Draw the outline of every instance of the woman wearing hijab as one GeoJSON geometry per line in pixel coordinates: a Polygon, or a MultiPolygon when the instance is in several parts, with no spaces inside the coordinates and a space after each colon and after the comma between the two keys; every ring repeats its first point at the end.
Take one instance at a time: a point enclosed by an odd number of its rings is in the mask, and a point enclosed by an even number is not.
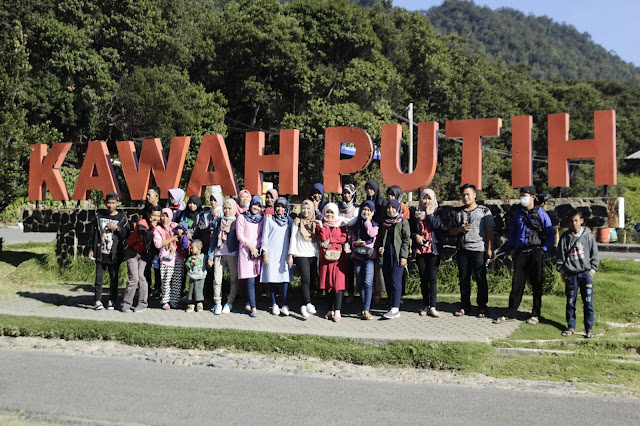
{"type": "Polygon", "coordinates": [[[236,223],[237,205],[234,199],[229,199],[224,203],[223,210],[223,215],[216,220],[212,233],[211,239],[208,252],[208,258],[209,266],[213,266],[213,293],[214,305],[213,312],[215,315],[226,314],[231,312],[237,291],[237,281],[238,269],[237,265],[238,249],[239,244],[236,229],[236,223]],[[221,306],[222,294],[222,290],[223,268],[227,268],[230,278],[230,290],[224,307],[221,306]]]}
{"type": "Polygon", "coordinates": [[[394,319],[400,316],[399,310],[402,292],[402,278],[406,266],[409,253],[410,240],[411,236],[408,220],[402,217],[400,203],[397,199],[393,199],[388,202],[386,213],[386,217],[380,228],[376,241],[375,248],[379,255],[378,262],[382,269],[385,281],[387,285],[387,293],[389,298],[390,310],[383,317],[387,319],[394,319]]]}
{"type": "MultiPolygon", "coordinates": [[[[352,228],[358,218],[359,210],[356,204],[356,190],[354,184],[347,184],[343,186],[342,193],[342,200],[337,203],[339,210],[339,214],[346,224],[348,229],[352,228]]],[[[353,297],[355,293],[354,270],[354,265],[351,256],[347,256],[347,270],[346,275],[348,296],[345,303],[349,304],[353,301],[353,297]]],[[[345,251],[349,254],[352,250],[351,243],[347,242],[345,245],[345,251]]]]}
{"type": "Polygon", "coordinates": [[[243,189],[239,192],[238,196],[237,205],[238,205],[237,209],[238,215],[242,214],[248,210],[252,197],[249,191],[245,189],[243,189]]]}
{"type": "Polygon", "coordinates": [[[388,200],[393,199],[397,199],[400,203],[402,216],[407,219],[410,219],[410,213],[409,209],[403,202],[403,198],[404,194],[400,186],[395,185],[388,188],[386,194],[388,200]]]}
{"type": "Polygon", "coordinates": [[[263,226],[262,206],[263,205],[261,196],[253,196],[250,202],[249,209],[237,217],[236,222],[236,231],[239,244],[238,263],[238,279],[242,279],[246,280],[247,286],[247,291],[249,299],[244,309],[249,313],[251,317],[257,317],[255,290],[255,278],[260,275],[262,263],[260,253],[260,246],[262,238],[263,226]]]}
{"type": "MultiPolygon", "coordinates": [[[[380,192],[379,184],[375,179],[371,179],[365,183],[365,188],[366,200],[373,201],[375,208],[375,215],[373,219],[380,224],[384,220],[386,208],[386,201],[380,192]]],[[[374,286],[372,299],[373,303],[377,303],[380,301],[382,294],[385,290],[385,284],[382,272],[378,264],[376,264],[374,275],[374,286]]]]}
{"type": "Polygon", "coordinates": [[[324,198],[325,194],[323,185],[320,183],[314,183],[311,191],[309,199],[314,203],[314,212],[316,219],[321,220],[322,218],[322,212],[324,208],[325,202],[324,198]]]}
{"type": "Polygon", "coordinates": [[[277,316],[281,314],[289,316],[288,299],[288,291],[289,285],[292,280],[292,263],[288,262],[288,257],[293,221],[289,215],[289,203],[284,197],[280,197],[275,200],[274,207],[274,214],[269,218],[265,218],[261,244],[263,259],[263,264],[261,274],[261,282],[269,284],[272,306],[272,314],[277,316]],[[277,293],[278,287],[282,287],[282,307],[277,306],[277,293]]]}
{"type": "Polygon", "coordinates": [[[352,230],[352,237],[351,239],[353,243],[352,256],[353,263],[355,270],[358,288],[361,297],[363,308],[361,316],[368,320],[374,318],[370,312],[370,308],[372,296],[374,273],[374,261],[376,254],[374,247],[375,241],[379,228],[377,223],[373,219],[375,212],[375,207],[373,201],[367,200],[360,207],[360,214],[352,230]],[[360,247],[369,249],[370,254],[362,253],[364,254],[357,253],[360,247]]]}
{"type": "Polygon", "coordinates": [[[198,224],[202,210],[202,201],[200,197],[196,195],[189,196],[189,198],[185,208],[178,217],[177,223],[186,222],[186,223],[190,231],[193,236],[193,232],[198,224]]]}
{"type": "Polygon", "coordinates": [[[278,193],[275,189],[271,188],[266,191],[265,196],[265,204],[263,210],[263,216],[268,217],[275,215],[275,203],[278,198],[278,193]]]}
{"type": "Polygon", "coordinates": [[[314,203],[310,200],[304,200],[301,205],[299,216],[294,220],[289,247],[289,265],[296,264],[300,273],[304,303],[300,310],[302,316],[305,320],[311,315],[316,313],[316,308],[311,302],[311,290],[316,287],[318,251],[318,239],[315,230],[315,217],[314,213],[315,207],[314,203]]]}
{"type": "Polygon", "coordinates": [[[168,191],[169,195],[169,208],[172,212],[172,222],[178,223],[180,214],[185,210],[186,206],[184,201],[185,195],[185,191],[179,188],[175,188],[168,191]]]}
{"type": "Polygon", "coordinates": [[[435,192],[429,188],[421,190],[417,208],[410,223],[412,239],[414,243],[417,264],[421,281],[421,289],[425,308],[420,313],[421,317],[428,315],[436,318],[441,316],[436,309],[437,297],[437,277],[440,260],[441,243],[442,239],[441,232],[442,223],[435,192]]]}
{"type": "Polygon", "coordinates": [[[329,299],[329,310],[325,317],[339,323],[341,319],[341,310],[342,298],[345,288],[346,256],[343,251],[343,246],[347,239],[347,230],[338,214],[339,210],[337,205],[333,203],[327,203],[322,210],[323,217],[322,221],[316,219],[316,233],[321,245],[319,264],[319,289],[326,289],[329,299]],[[336,254],[340,257],[334,261],[331,256],[336,254]]]}

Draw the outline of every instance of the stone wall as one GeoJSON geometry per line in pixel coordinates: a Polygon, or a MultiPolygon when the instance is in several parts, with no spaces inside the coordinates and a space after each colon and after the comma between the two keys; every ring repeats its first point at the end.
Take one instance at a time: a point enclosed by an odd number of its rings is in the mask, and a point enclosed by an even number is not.
{"type": "MultiPolygon", "coordinates": [[[[24,232],[57,232],[56,252],[59,263],[63,265],[67,264],[78,255],[87,256],[89,249],[87,243],[91,229],[91,224],[95,216],[95,210],[79,209],[60,209],[56,210],[23,210],[23,220],[24,232]]],[[[573,207],[583,212],[586,226],[592,229],[607,227],[615,227],[617,223],[617,198],[561,198],[548,200],[542,207],[549,215],[555,228],[566,227],[566,215],[573,207]]],[[[490,200],[478,201],[490,208],[496,223],[496,248],[503,251],[508,232],[512,208],[519,200],[510,199],[508,200],[490,200]]],[[[446,201],[440,203],[445,219],[452,209],[461,204],[457,201],[446,201]]],[[[455,237],[448,237],[445,242],[446,248],[445,258],[451,257],[455,247],[455,237]]],[[[140,212],[140,208],[122,208],[131,221],[136,221],[140,212]]]]}

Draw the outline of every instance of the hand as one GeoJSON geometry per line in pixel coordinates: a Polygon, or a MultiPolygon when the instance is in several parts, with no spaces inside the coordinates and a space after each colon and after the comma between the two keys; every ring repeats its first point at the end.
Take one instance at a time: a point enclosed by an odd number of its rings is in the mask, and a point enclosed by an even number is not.
{"type": "Polygon", "coordinates": [[[94,254],[93,250],[90,250],[88,254],[88,258],[94,258],[94,254]]]}
{"type": "Polygon", "coordinates": [[[370,216],[367,216],[366,220],[364,220],[370,222],[372,219],[372,215],[368,215],[370,216]]]}
{"type": "Polygon", "coordinates": [[[322,221],[320,220],[315,220],[315,222],[316,226],[322,228],[322,221]]]}
{"type": "Polygon", "coordinates": [[[466,233],[470,231],[471,231],[472,228],[470,224],[465,223],[461,225],[460,230],[461,232],[466,233]]]}
{"type": "Polygon", "coordinates": [[[295,226],[299,226],[300,224],[300,218],[296,217],[298,218],[294,219],[294,222],[295,226]]]}
{"type": "Polygon", "coordinates": [[[262,256],[263,258],[263,262],[266,266],[267,265],[269,264],[269,260],[268,255],[265,251],[262,256]]]}
{"type": "Polygon", "coordinates": [[[292,268],[293,266],[294,261],[293,259],[293,255],[289,255],[288,257],[288,261],[287,261],[289,268],[292,268]]]}
{"type": "Polygon", "coordinates": [[[400,261],[400,265],[401,267],[405,267],[407,264],[407,259],[405,258],[401,258],[400,261]]]}
{"type": "Polygon", "coordinates": [[[416,235],[416,243],[421,246],[424,245],[424,238],[422,236],[418,235],[416,235]]]}
{"type": "Polygon", "coordinates": [[[385,254],[384,253],[384,249],[385,248],[381,247],[378,249],[378,253],[381,255],[385,254]]]}
{"type": "Polygon", "coordinates": [[[195,266],[197,262],[194,258],[191,262],[191,265],[194,266],[195,266]]]}
{"type": "Polygon", "coordinates": [[[216,218],[217,217],[219,216],[219,213],[217,209],[211,209],[211,213],[212,217],[216,218]]]}
{"type": "Polygon", "coordinates": [[[590,278],[591,276],[592,278],[595,274],[595,272],[593,271],[589,271],[590,278]]]}
{"type": "Polygon", "coordinates": [[[487,259],[491,260],[493,257],[493,253],[494,255],[492,248],[488,248],[490,249],[487,249],[486,253],[487,255],[487,259]]]}
{"type": "Polygon", "coordinates": [[[515,249],[511,249],[509,253],[509,257],[513,259],[515,255],[516,251],[515,249]]]}
{"type": "Polygon", "coordinates": [[[175,236],[171,237],[171,239],[172,243],[174,241],[178,241],[179,239],[179,237],[178,236],[175,236]]]}
{"type": "Polygon", "coordinates": [[[360,240],[358,240],[354,242],[354,246],[357,247],[365,246],[366,245],[364,241],[360,240]]]}
{"type": "Polygon", "coordinates": [[[326,239],[328,240],[323,241],[322,246],[323,248],[328,249],[330,245],[331,244],[330,239],[326,239]]]}
{"type": "Polygon", "coordinates": [[[259,255],[259,251],[255,248],[251,247],[250,250],[251,255],[253,258],[257,258],[259,255]]]}
{"type": "Polygon", "coordinates": [[[208,259],[208,263],[209,267],[212,267],[214,262],[213,259],[208,259]]]}
{"type": "Polygon", "coordinates": [[[568,275],[567,274],[563,274],[562,277],[562,279],[566,281],[568,279],[568,275]]]}
{"type": "Polygon", "coordinates": [[[113,231],[114,230],[115,230],[119,227],[115,224],[116,223],[110,222],[107,224],[107,228],[113,231]]]}

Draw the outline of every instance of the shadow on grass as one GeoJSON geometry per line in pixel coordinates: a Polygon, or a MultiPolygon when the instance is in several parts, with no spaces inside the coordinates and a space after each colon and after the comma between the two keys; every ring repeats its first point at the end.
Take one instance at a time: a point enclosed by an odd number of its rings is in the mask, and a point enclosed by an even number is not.
{"type": "Polygon", "coordinates": [[[42,265],[46,265],[46,254],[39,254],[27,251],[20,251],[4,250],[0,259],[0,261],[7,263],[13,266],[13,267],[17,267],[24,262],[35,259],[42,265]]]}

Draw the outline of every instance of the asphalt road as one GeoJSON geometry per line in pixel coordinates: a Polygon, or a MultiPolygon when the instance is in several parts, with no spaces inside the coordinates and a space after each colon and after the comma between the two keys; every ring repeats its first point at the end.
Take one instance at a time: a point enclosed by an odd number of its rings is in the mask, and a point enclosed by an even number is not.
{"type": "Polygon", "coordinates": [[[8,227],[6,228],[0,228],[0,237],[4,238],[6,244],[10,244],[32,242],[48,242],[56,240],[56,233],[26,233],[22,231],[19,227],[8,227]]]}
{"type": "Polygon", "coordinates": [[[0,411],[24,410],[26,415],[35,413],[46,422],[93,422],[153,424],[183,424],[187,423],[230,424],[404,424],[414,423],[447,424],[640,424],[640,401],[614,397],[552,395],[533,392],[470,388],[460,386],[401,384],[330,378],[321,378],[152,363],[138,360],[54,354],[49,352],[27,352],[0,350],[0,411]]]}

